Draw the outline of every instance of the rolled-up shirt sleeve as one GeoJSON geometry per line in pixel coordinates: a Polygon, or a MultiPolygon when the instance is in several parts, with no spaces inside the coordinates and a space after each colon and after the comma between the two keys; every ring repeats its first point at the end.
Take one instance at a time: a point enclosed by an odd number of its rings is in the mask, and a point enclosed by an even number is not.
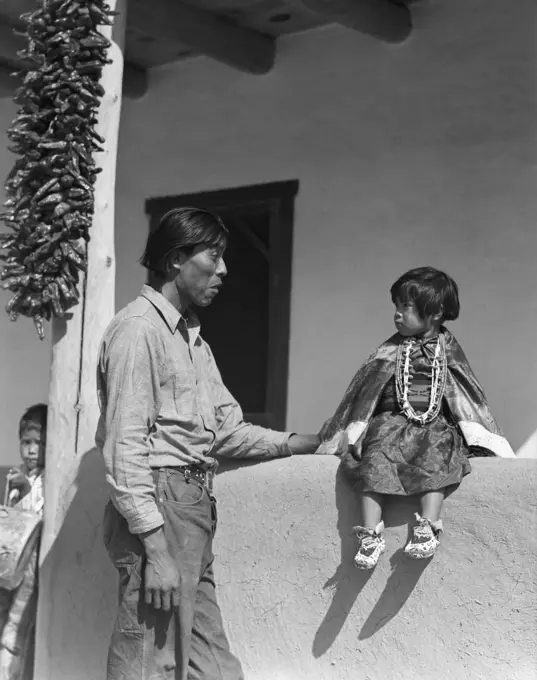
{"type": "Polygon", "coordinates": [[[156,502],[155,488],[148,459],[149,453],[148,436],[158,416],[160,405],[160,372],[165,363],[165,350],[154,324],[142,317],[133,317],[123,321],[109,338],[104,340],[101,348],[97,378],[103,433],[102,449],[106,468],[106,477],[112,502],[127,522],[131,532],[137,534],[153,530],[164,524],[156,502]]]}
{"type": "Polygon", "coordinates": [[[255,425],[244,421],[243,413],[239,404],[225,386],[211,351],[207,344],[207,350],[209,357],[209,368],[213,387],[212,391],[217,425],[216,438],[214,445],[214,453],[225,457],[265,459],[289,456],[291,455],[288,444],[289,437],[294,433],[288,432],[281,432],[255,425]]]}

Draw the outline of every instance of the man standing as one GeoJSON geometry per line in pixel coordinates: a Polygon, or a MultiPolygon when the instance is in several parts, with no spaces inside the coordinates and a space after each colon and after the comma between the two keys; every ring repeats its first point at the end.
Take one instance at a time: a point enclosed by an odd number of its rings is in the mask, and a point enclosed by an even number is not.
{"type": "Polygon", "coordinates": [[[282,433],[245,423],[240,407],[224,385],[209,346],[200,338],[200,326],[190,306],[210,306],[227,272],[223,257],[229,235],[222,221],[210,211],[184,207],[168,212],[148,240],[142,263],[156,277],[155,287],[144,285],[140,296],[117,314],[107,330],[100,349],[97,380],[101,415],[96,440],[104,456],[111,499],[104,513],[104,540],[112,561],[120,573],[120,605],[108,657],[108,680],[244,680],[240,663],[230,651],[215,594],[212,541],[216,527],[216,503],[211,489],[216,462],[210,454],[232,457],[272,458],[314,452],[319,444],[319,436],[282,433]]]}

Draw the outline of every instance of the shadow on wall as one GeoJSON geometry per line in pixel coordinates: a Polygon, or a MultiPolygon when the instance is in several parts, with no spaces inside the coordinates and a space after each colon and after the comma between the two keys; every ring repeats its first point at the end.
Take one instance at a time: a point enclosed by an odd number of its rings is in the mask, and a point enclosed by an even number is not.
{"type": "MultiPolygon", "coordinates": [[[[343,627],[360,593],[372,576],[373,571],[361,571],[356,568],[353,561],[357,548],[357,542],[352,528],[362,523],[359,493],[354,490],[341,465],[337,471],[335,481],[335,502],[338,516],[337,525],[340,541],[340,564],[335,572],[324,584],[324,590],[334,590],[333,599],[315,635],[312,650],[314,657],[318,658],[327,652],[335,641],[343,627]]],[[[413,560],[404,555],[402,547],[390,557],[391,572],[381,595],[359,632],[358,639],[364,640],[372,636],[396,616],[408,599],[431,560],[413,560]]],[[[409,541],[414,523],[414,513],[419,510],[419,502],[417,498],[397,498],[396,504],[387,499],[383,515],[386,528],[407,525],[409,541]]],[[[218,474],[225,474],[239,469],[261,464],[265,461],[219,459],[218,474]]]]}
{"type": "Polygon", "coordinates": [[[269,461],[238,458],[227,458],[216,456],[218,463],[217,475],[221,475],[243,468],[251,467],[262,464],[269,461]]]}
{"type": "MultiPolygon", "coordinates": [[[[331,589],[335,591],[331,604],[315,636],[312,652],[316,658],[322,656],[333,644],[341,630],[360,593],[373,574],[373,570],[361,571],[355,567],[353,561],[357,548],[357,543],[353,530],[354,526],[362,524],[362,520],[359,495],[354,489],[340,466],[336,474],[335,493],[335,501],[338,514],[337,526],[341,544],[341,561],[335,573],[324,583],[324,589],[331,589]]],[[[358,638],[363,641],[373,635],[397,615],[408,599],[431,560],[424,560],[419,561],[408,559],[401,548],[390,557],[391,573],[383,592],[361,629],[358,638]]],[[[410,538],[415,512],[419,509],[417,498],[397,498],[397,507],[387,499],[383,515],[386,528],[408,525],[410,538]]]]}
{"type": "Polygon", "coordinates": [[[104,480],[104,464],[101,456],[95,448],[83,455],[76,479],[76,491],[60,531],[41,568],[51,597],[43,602],[39,615],[40,619],[39,625],[48,627],[52,620],[55,634],[47,635],[48,649],[42,651],[38,658],[36,678],[59,677],[79,678],[83,677],[87,680],[100,679],[105,676],[106,660],[106,651],[116,613],[117,599],[117,577],[105,551],[102,539],[102,518],[107,496],[104,480]],[[39,663],[45,657],[47,663],[39,663]]]}

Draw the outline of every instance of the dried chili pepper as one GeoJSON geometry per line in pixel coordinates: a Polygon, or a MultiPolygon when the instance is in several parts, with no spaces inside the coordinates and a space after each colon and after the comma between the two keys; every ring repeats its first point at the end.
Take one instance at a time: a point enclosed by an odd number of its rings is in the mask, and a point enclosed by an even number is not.
{"type": "Polygon", "coordinates": [[[60,186],[64,189],[69,189],[73,186],[74,182],[74,178],[70,175],[64,174],[60,179],[60,186]]]}
{"type": "Polygon", "coordinates": [[[40,340],[44,340],[44,329],[43,318],[42,316],[38,314],[34,314],[33,318],[36,329],[40,340]]]}
{"type": "Polygon", "coordinates": [[[56,283],[49,283],[46,289],[49,293],[50,299],[55,316],[59,317],[61,318],[64,314],[59,296],[59,289],[56,283]]]}
{"type": "Polygon", "coordinates": [[[61,217],[65,215],[72,210],[72,204],[63,201],[58,203],[55,208],[53,212],[53,217],[57,218],[61,217]]]}
{"type": "Polygon", "coordinates": [[[69,301],[75,299],[75,297],[72,292],[72,291],[66,282],[63,276],[59,276],[56,278],[56,282],[61,293],[66,301],[69,301]]]}
{"type": "Polygon", "coordinates": [[[66,258],[76,266],[81,269],[84,263],[79,254],[75,251],[71,243],[62,242],[60,246],[63,254],[66,258]]]}
{"type": "Polygon", "coordinates": [[[75,179],[76,183],[81,187],[86,190],[86,192],[93,194],[94,190],[93,186],[87,181],[79,174],[78,175],[75,179]]]}
{"type": "Polygon", "coordinates": [[[9,277],[19,276],[25,273],[25,267],[16,262],[12,263],[8,263],[4,264],[2,272],[0,274],[0,279],[4,280],[9,277]]]}
{"type": "Polygon", "coordinates": [[[18,292],[14,294],[14,295],[6,305],[5,308],[8,313],[9,313],[14,309],[18,302],[22,297],[23,293],[22,292],[18,292]]]}
{"type": "Polygon", "coordinates": [[[53,150],[64,150],[68,148],[67,142],[63,141],[44,141],[40,142],[38,146],[40,149],[53,150]]]}
{"type": "Polygon", "coordinates": [[[5,249],[10,249],[16,242],[16,238],[10,235],[0,235],[0,236],[4,236],[9,237],[9,240],[5,240],[0,246],[0,248],[5,249]]]}
{"type": "Polygon", "coordinates": [[[59,186],[59,181],[57,178],[53,178],[50,180],[41,187],[32,198],[33,202],[38,202],[40,198],[46,194],[51,192],[59,186]]]}
{"type": "Polygon", "coordinates": [[[38,205],[41,207],[49,206],[53,206],[57,204],[61,201],[63,197],[61,193],[52,193],[42,198],[38,201],[38,205]]]}
{"type": "Polygon", "coordinates": [[[68,261],[63,261],[60,267],[61,274],[66,282],[75,282],[78,280],[78,276],[74,274],[69,265],[68,261]]]}

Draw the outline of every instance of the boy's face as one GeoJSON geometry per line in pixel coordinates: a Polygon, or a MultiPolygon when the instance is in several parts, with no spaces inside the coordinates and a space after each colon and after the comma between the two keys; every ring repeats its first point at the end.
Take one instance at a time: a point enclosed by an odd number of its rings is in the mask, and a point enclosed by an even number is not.
{"type": "Polygon", "coordinates": [[[436,317],[428,317],[424,319],[420,316],[415,304],[411,301],[402,301],[397,298],[395,306],[394,322],[398,331],[402,336],[409,337],[430,332],[435,329],[437,325],[437,321],[436,317]]]}
{"type": "Polygon", "coordinates": [[[46,433],[39,425],[29,424],[22,432],[20,440],[20,455],[28,471],[34,470],[38,467],[44,467],[44,463],[46,442],[46,433]]]}

